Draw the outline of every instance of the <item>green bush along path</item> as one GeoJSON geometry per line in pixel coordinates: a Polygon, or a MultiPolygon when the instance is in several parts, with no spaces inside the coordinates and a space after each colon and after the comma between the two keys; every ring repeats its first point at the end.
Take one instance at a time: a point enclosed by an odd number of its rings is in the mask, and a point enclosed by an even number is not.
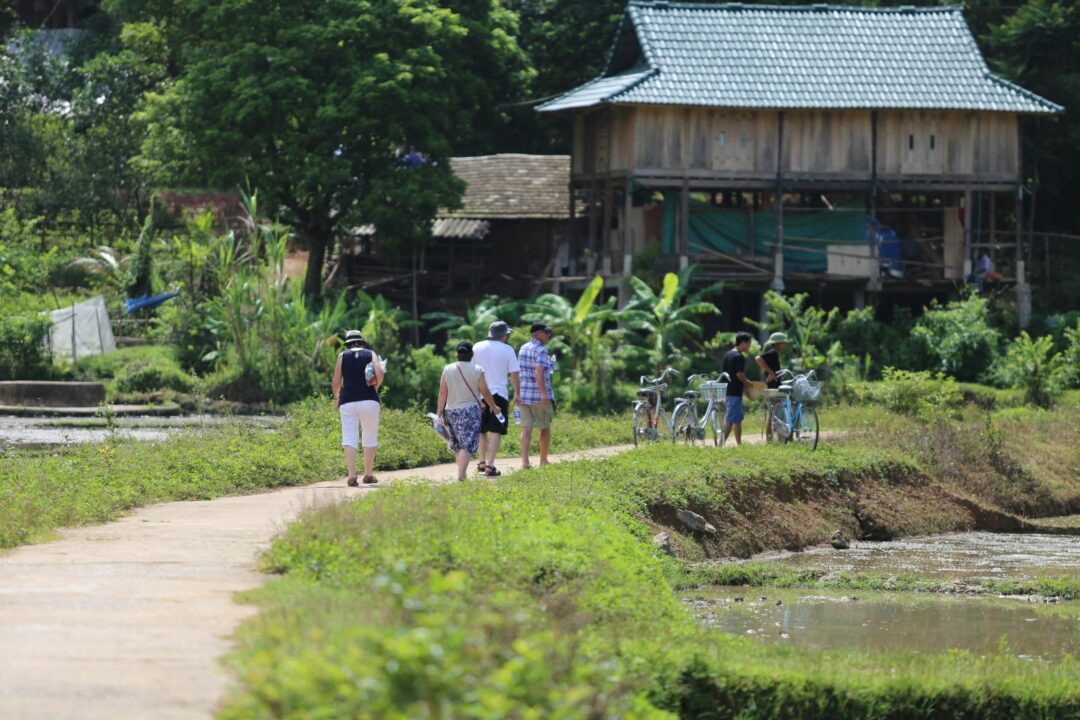
{"type": "Polygon", "coordinates": [[[770,646],[702,628],[681,603],[675,589],[715,579],[695,574],[691,560],[823,541],[838,524],[859,536],[883,537],[1023,522],[1003,510],[974,501],[958,482],[932,478],[910,454],[854,442],[811,454],[791,448],[747,447],[731,452],[656,445],[602,460],[568,463],[513,476],[501,482],[442,486],[402,484],[355,502],[307,512],[265,554],[265,570],[283,575],[251,596],[263,609],[240,633],[241,648],[230,657],[241,683],[222,711],[222,718],[577,718],[1006,718],[1076,717],[1080,702],[1080,666],[1072,657],[1053,664],[1000,655],[829,652],[770,646]],[[679,508],[699,512],[716,527],[716,534],[690,531],[673,517],[679,508]],[[653,539],[658,530],[669,533],[675,557],[668,556],[653,539]]]}

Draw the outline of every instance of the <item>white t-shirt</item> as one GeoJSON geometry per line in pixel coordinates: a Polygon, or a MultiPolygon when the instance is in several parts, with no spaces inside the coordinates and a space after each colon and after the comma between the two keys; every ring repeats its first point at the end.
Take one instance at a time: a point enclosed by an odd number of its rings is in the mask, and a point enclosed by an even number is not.
{"type": "Polygon", "coordinates": [[[505,399],[509,399],[508,382],[508,374],[521,371],[517,355],[511,346],[505,342],[489,340],[484,340],[475,344],[473,348],[474,353],[473,362],[484,369],[485,380],[492,395],[499,395],[505,399]]]}

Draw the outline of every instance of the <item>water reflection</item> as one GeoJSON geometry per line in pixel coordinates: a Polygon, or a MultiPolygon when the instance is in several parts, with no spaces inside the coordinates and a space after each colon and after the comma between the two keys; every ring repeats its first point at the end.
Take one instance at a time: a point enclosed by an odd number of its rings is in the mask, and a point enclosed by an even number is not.
{"type": "Polygon", "coordinates": [[[1036,658],[1052,659],[1080,653],[1080,609],[1073,604],[1048,608],[1001,601],[917,596],[892,593],[847,596],[767,592],[763,599],[748,596],[747,588],[717,588],[686,600],[704,623],[723,631],[753,637],[765,642],[823,649],[877,652],[895,649],[932,653],[961,649],[977,655],[1001,653],[1036,658]]]}

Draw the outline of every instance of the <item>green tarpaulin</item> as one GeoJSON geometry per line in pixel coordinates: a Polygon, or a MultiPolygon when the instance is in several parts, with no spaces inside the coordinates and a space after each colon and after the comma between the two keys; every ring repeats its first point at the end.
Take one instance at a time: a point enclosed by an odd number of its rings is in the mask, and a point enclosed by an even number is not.
{"type": "MultiPolygon", "coordinates": [[[[787,212],[784,217],[784,269],[802,271],[825,271],[827,262],[826,244],[867,244],[866,216],[862,201],[855,201],[847,205],[838,205],[832,210],[787,212]]],[[[734,210],[718,208],[691,197],[690,204],[689,253],[714,251],[750,258],[750,210],[734,210]]],[[[771,257],[776,239],[776,215],[774,211],[753,212],[754,257],[771,257]]],[[[665,192],[664,197],[664,233],[663,250],[665,254],[673,254],[677,246],[677,215],[680,202],[680,192],[665,192]]]]}

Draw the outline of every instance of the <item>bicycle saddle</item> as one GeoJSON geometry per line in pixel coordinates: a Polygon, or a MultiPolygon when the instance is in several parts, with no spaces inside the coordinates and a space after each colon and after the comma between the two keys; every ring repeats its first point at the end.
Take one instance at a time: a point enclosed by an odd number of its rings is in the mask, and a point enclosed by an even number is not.
{"type": "Polygon", "coordinates": [[[685,398],[700,398],[700,392],[691,390],[684,393],[685,398]]]}
{"type": "Polygon", "coordinates": [[[788,393],[792,392],[793,388],[792,384],[782,384],[776,389],[782,392],[788,393]]]}

